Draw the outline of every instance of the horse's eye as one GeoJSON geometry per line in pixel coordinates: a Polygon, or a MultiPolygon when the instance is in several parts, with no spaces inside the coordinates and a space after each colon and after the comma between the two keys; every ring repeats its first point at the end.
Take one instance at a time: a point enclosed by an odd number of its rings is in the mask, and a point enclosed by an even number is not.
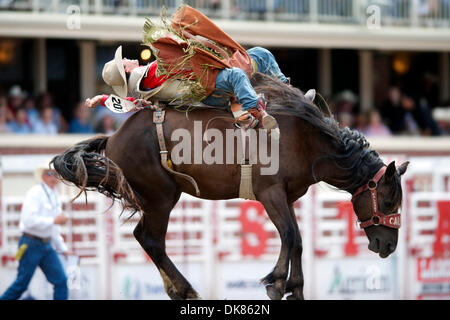
{"type": "Polygon", "coordinates": [[[384,204],[385,207],[388,208],[392,207],[393,203],[390,201],[385,201],[384,204]]]}

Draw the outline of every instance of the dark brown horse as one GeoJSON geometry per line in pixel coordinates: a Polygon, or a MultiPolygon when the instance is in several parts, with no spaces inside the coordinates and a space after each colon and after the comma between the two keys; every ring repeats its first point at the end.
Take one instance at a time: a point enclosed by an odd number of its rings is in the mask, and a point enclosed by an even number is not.
{"type": "MultiPolygon", "coordinates": [[[[373,214],[382,211],[391,221],[401,204],[402,196],[400,177],[406,170],[408,162],[397,167],[393,162],[385,166],[377,153],[369,148],[369,144],[359,132],[339,128],[334,120],[304,98],[301,91],[258,74],[255,90],[265,93],[268,104],[268,112],[277,119],[281,133],[279,144],[279,171],[272,175],[260,175],[261,163],[253,165],[253,190],[257,200],[261,202],[278,231],[281,238],[281,248],[279,257],[274,269],[262,280],[271,299],[280,299],[289,292],[288,299],[303,299],[302,242],[293,207],[293,203],[307,192],[310,185],[323,181],[355,195],[351,202],[360,222],[371,222],[364,229],[369,241],[369,249],[385,258],[396,249],[399,225],[383,223],[383,219],[373,214]],[[368,183],[376,176],[379,181],[368,183]]],[[[173,299],[195,299],[200,297],[168,257],[165,250],[165,238],[170,214],[183,192],[195,195],[195,188],[184,179],[172,175],[161,166],[158,140],[151,110],[142,110],[129,118],[115,134],[110,137],[102,136],[81,142],[53,159],[52,164],[63,180],[71,182],[83,190],[96,190],[112,198],[121,200],[125,208],[141,212],[141,218],[134,231],[134,236],[153,261],[160,272],[168,295],[173,299]]],[[[192,176],[198,184],[201,199],[230,199],[239,197],[240,164],[182,164],[174,165],[175,170],[192,176]]],[[[231,117],[228,112],[211,109],[190,111],[187,118],[185,113],[167,108],[164,126],[165,139],[169,152],[177,143],[171,140],[171,133],[178,128],[184,128],[193,133],[195,120],[202,121],[204,131],[207,120],[217,116],[231,117]]],[[[218,120],[208,124],[221,132],[234,127],[231,121],[218,120]]],[[[203,140],[203,149],[207,144],[203,140]]]]}

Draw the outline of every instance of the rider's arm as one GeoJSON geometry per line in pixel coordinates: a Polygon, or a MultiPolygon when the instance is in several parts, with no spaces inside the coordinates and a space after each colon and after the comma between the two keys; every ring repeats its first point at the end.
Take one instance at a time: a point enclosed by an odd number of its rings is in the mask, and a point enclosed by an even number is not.
{"type": "MultiPolygon", "coordinates": [[[[109,95],[102,94],[104,95],[98,95],[92,98],[90,98],[86,99],[85,104],[86,107],[90,108],[94,108],[98,106],[105,106],[105,102],[109,97],[109,95]]],[[[133,97],[126,97],[125,99],[132,102],[135,100],[133,97]]]]}

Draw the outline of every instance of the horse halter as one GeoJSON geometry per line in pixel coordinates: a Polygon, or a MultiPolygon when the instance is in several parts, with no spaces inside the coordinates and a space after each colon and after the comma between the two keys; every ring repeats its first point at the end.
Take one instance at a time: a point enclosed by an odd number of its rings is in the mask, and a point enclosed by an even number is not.
{"type": "Polygon", "coordinates": [[[371,194],[371,198],[372,216],[370,219],[360,223],[359,225],[361,229],[374,225],[383,225],[390,228],[399,229],[401,225],[401,217],[399,213],[396,213],[387,215],[379,211],[378,206],[378,202],[377,189],[379,180],[384,176],[386,170],[386,166],[383,166],[368,183],[360,187],[353,193],[352,198],[352,203],[356,196],[365,191],[370,190],[371,194]]]}

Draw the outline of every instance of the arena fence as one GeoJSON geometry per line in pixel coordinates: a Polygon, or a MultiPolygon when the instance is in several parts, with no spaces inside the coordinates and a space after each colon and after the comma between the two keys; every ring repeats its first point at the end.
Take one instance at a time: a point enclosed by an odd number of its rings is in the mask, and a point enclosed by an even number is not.
{"type": "MultiPolygon", "coordinates": [[[[348,194],[321,183],[311,187],[307,194],[295,203],[295,211],[304,244],[303,263],[305,279],[305,298],[313,299],[450,299],[450,166],[449,148],[439,153],[435,151],[425,154],[421,151],[398,153],[387,152],[383,156],[384,161],[411,162],[403,181],[404,197],[402,211],[403,225],[399,232],[399,242],[396,252],[386,260],[367,249],[368,239],[357,226],[348,194]]],[[[171,215],[167,238],[167,251],[174,262],[205,299],[267,299],[264,287],[257,281],[271,271],[276,262],[280,245],[279,236],[259,202],[238,200],[208,201],[183,195],[171,215]]],[[[88,193],[88,202],[82,197],[71,203],[76,190],[65,185],[59,185],[64,202],[64,210],[70,217],[70,222],[61,229],[71,251],[81,257],[79,265],[68,266],[71,299],[167,299],[158,271],[133,237],[132,232],[139,218],[139,213],[132,217],[116,205],[112,206],[108,199],[96,193],[88,193]]],[[[0,222],[0,291],[4,290],[15,277],[17,263],[14,258],[20,233],[18,223],[24,191],[33,185],[32,168],[50,155],[29,155],[5,155],[1,157],[2,178],[0,222]]],[[[38,271],[25,297],[51,299],[52,290],[42,274],[38,271]]]]}

